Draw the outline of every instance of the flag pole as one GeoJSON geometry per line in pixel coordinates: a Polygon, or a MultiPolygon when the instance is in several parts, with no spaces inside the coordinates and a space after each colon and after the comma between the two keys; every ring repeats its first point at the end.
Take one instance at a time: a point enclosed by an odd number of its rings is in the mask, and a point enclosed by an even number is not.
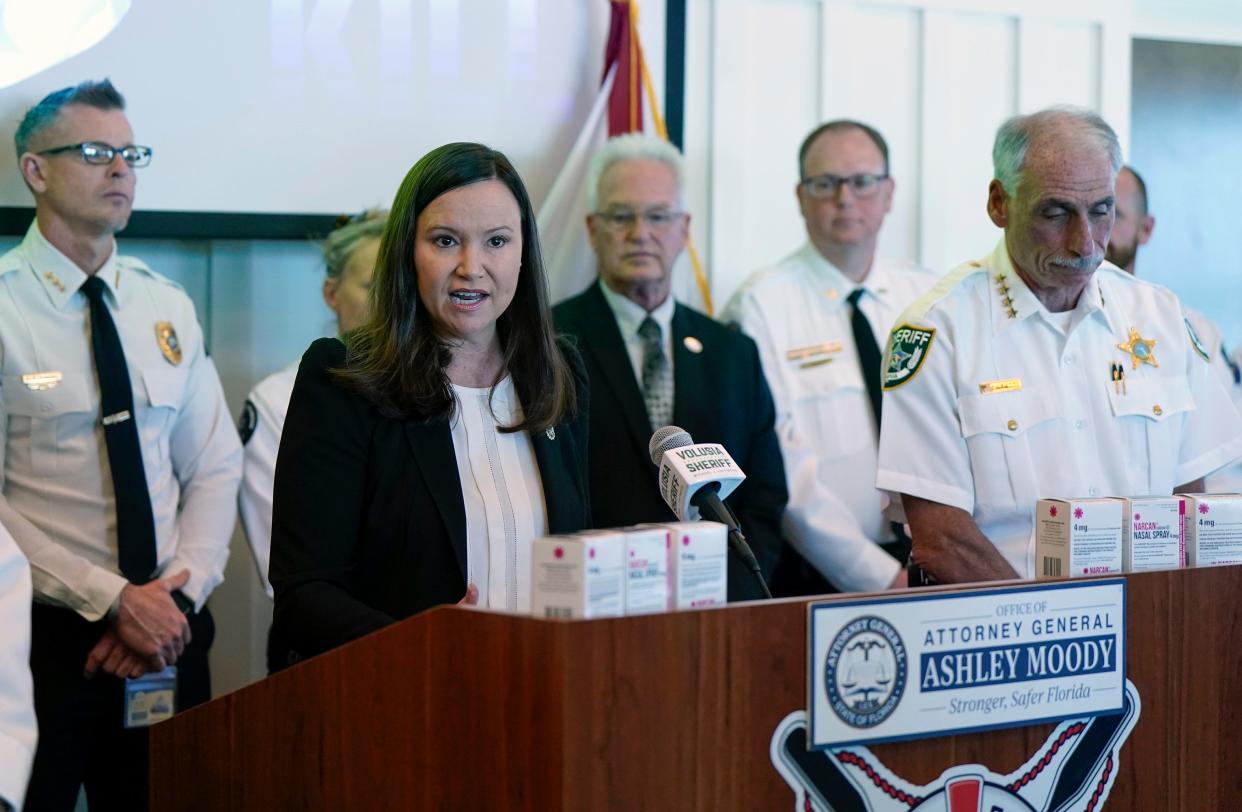
{"type": "MultiPolygon", "coordinates": [[[[630,43],[637,53],[637,58],[632,64],[636,62],[641,73],[643,87],[648,101],[657,135],[662,139],[668,141],[668,132],[660,109],[640,38],[638,27],[639,10],[637,0],[630,0],[631,31],[630,43]]],[[[692,237],[688,237],[686,246],[697,286],[704,304],[705,311],[710,316],[714,316],[714,306],[708,282],[692,237]]]]}

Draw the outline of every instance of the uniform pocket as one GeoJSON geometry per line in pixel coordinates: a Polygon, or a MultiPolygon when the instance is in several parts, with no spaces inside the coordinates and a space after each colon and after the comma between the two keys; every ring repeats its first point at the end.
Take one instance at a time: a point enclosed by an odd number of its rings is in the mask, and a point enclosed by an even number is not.
{"type": "MultiPolygon", "coordinates": [[[[1130,466],[1148,471],[1148,491],[1154,493],[1165,490],[1161,487],[1168,472],[1176,468],[1178,460],[1178,441],[1184,416],[1196,408],[1195,401],[1187,381],[1179,377],[1143,377],[1125,381],[1124,390],[1120,393],[1113,384],[1108,385],[1107,393],[1114,418],[1124,423],[1130,466]]],[[[1174,487],[1184,483],[1173,483],[1174,487]]]]}
{"type": "Polygon", "coordinates": [[[186,382],[186,373],[178,368],[147,367],[140,370],[142,385],[141,398],[136,391],[135,404],[138,408],[138,428],[148,471],[158,470],[160,461],[169,457],[169,435],[176,416],[181,408],[186,382]]]}
{"type": "Polygon", "coordinates": [[[7,453],[12,456],[11,464],[20,466],[24,458],[34,474],[45,478],[77,472],[86,464],[89,450],[93,450],[96,442],[94,427],[98,402],[93,377],[87,373],[65,373],[57,385],[49,389],[31,390],[22,381],[21,375],[5,375],[0,381],[9,418],[7,453]]]}
{"type": "Polygon", "coordinates": [[[977,506],[1009,509],[1031,500],[1038,489],[1030,443],[1034,437],[1057,426],[1060,416],[1055,403],[1037,390],[1026,389],[1017,391],[992,394],[968,394],[957,399],[961,432],[969,451],[977,506]]]}
{"type": "Polygon", "coordinates": [[[831,362],[811,367],[790,369],[792,405],[795,422],[811,419],[818,427],[818,434],[823,440],[823,447],[815,450],[821,455],[828,458],[843,456],[857,452],[875,443],[875,433],[871,426],[869,396],[855,366],[837,352],[831,362]]]}

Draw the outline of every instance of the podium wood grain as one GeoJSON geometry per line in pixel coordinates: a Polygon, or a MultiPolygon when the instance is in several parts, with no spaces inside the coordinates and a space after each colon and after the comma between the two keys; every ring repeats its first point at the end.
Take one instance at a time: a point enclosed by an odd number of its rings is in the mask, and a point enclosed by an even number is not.
{"type": "MultiPolygon", "coordinates": [[[[693,612],[586,622],[545,621],[446,607],[422,614],[151,728],[152,802],[156,810],[242,809],[735,810],[793,809],[794,797],[770,763],[769,742],[778,722],[806,702],[806,600],[788,600],[693,612]]],[[[1128,575],[1127,668],[1142,701],[1141,717],[1123,749],[1111,809],[1233,809],[1242,790],[1242,616],[1242,566],[1128,575]]],[[[1005,774],[1039,750],[1052,725],[874,746],[873,752],[897,774],[923,784],[955,764],[977,762],[1005,774]]]]}

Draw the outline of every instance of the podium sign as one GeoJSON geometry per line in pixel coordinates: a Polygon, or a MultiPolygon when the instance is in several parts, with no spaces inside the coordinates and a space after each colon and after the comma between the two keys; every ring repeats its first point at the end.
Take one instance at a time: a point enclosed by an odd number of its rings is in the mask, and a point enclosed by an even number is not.
{"type": "Polygon", "coordinates": [[[945,595],[822,602],[808,605],[810,749],[955,734],[1122,712],[1125,692],[1125,580],[1111,579],[1080,583],[1060,583],[945,595]]]}

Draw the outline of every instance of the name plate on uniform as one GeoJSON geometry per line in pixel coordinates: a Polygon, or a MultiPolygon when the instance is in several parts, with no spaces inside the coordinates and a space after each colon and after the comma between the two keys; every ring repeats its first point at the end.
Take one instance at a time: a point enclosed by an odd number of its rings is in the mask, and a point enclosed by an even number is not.
{"type": "Polygon", "coordinates": [[[1035,724],[1122,712],[1125,692],[1125,580],[1109,579],[1080,584],[1061,583],[955,594],[824,602],[808,604],[810,749],[921,738],[1035,724]]]}
{"type": "Polygon", "coordinates": [[[979,384],[979,389],[981,394],[989,394],[1013,391],[1019,391],[1023,388],[1020,379],[1016,378],[1012,378],[983,382],[979,384]]]}

